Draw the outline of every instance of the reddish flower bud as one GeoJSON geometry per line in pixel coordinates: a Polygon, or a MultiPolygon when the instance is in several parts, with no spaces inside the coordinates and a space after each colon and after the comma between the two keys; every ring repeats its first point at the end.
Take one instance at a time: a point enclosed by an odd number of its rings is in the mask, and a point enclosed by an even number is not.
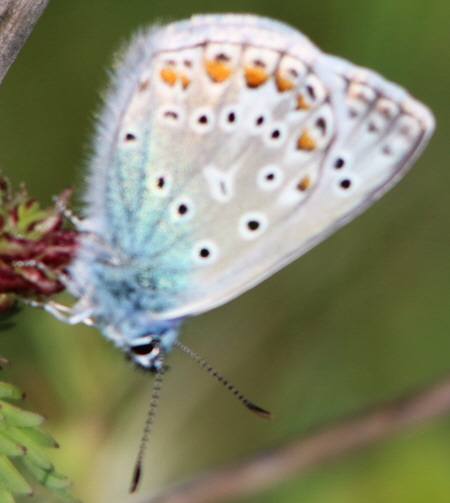
{"type": "Polygon", "coordinates": [[[62,291],[65,288],[60,279],[75,253],[77,242],[78,231],[74,229],[64,229],[63,225],[65,218],[64,214],[71,192],[69,188],[56,198],[54,207],[44,210],[40,209],[38,201],[29,197],[23,185],[16,194],[12,194],[8,180],[0,174],[0,313],[11,308],[17,298],[33,298],[46,297],[62,291]]]}

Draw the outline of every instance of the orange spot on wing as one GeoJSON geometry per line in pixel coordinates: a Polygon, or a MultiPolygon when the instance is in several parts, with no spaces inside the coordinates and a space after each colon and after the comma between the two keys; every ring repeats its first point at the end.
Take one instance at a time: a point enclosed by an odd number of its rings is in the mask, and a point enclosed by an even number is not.
{"type": "Polygon", "coordinates": [[[177,75],[174,69],[169,67],[165,67],[161,69],[160,74],[161,77],[164,82],[171,86],[173,86],[175,83],[177,79],[177,75]]]}
{"type": "Polygon", "coordinates": [[[190,79],[184,74],[182,73],[179,75],[180,77],[183,88],[184,89],[186,89],[190,83],[191,82],[190,79]]]}
{"type": "Polygon", "coordinates": [[[299,110],[306,110],[310,109],[310,106],[306,101],[302,94],[298,94],[297,97],[297,105],[296,109],[299,110]]]}
{"type": "Polygon", "coordinates": [[[311,136],[307,128],[302,132],[302,133],[298,139],[297,142],[297,148],[300,150],[312,151],[313,150],[317,147],[317,143],[315,139],[311,136]]]}
{"type": "Polygon", "coordinates": [[[311,177],[308,175],[307,175],[301,179],[297,186],[298,190],[299,190],[302,192],[306,190],[310,187],[311,181],[311,177]]]}
{"type": "Polygon", "coordinates": [[[280,92],[284,92],[293,89],[294,85],[294,83],[289,79],[282,75],[280,72],[276,72],[275,76],[275,80],[277,87],[280,92]]]}
{"type": "Polygon", "coordinates": [[[244,71],[245,79],[248,87],[254,88],[258,87],[263,84],[268,80],[269,76],[263,67],[256,66],[245,66],[244,71]]]}
{"type": "Polygon", "coordinates": [[[205,64],[207,75],[215,82],[222,82],[228,78],[231,74],[231,70],[230,65],[219,59],[215,59],[213,60],[207,60],[205,64]]]}

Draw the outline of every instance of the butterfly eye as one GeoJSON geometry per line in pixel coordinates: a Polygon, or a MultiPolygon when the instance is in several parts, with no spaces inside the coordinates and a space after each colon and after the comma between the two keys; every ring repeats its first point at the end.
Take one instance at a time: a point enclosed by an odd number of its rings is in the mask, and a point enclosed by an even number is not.
{"type": "Polygon", "coordinates": [[[134,345],[130,345],[129,350],[134,359],[137,363],[145,368],[151,368],[151,362],[160,355],[161,351],[160,346],[161,342],[159,338],[155,338],[151,335],[145,335],[133,341],[134,345]]]}
{"type": "Polygon", "coordinates": [[[147,355],[153,352],[156,348],[154,344],[153,343],[149,343],[147,344],[136,346],[131,346],[130,348],[131,350],[134,354],[142,356],[147,355]]]}

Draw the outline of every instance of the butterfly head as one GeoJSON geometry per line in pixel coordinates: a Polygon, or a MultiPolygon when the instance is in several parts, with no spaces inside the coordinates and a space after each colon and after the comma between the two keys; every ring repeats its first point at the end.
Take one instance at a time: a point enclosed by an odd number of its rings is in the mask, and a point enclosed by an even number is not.
{"type": "Polygon", "coordinates": [[[148,334],[134,340],[130,345],[128,351],[128,357],[140,368],[153,372],[160,370],[163,364],[164,353],[165,353],[160,336],[155,334],[148,334]]]}
{"type": "Polygon", "coordinates": [[[164,366],[163,362],[166,354],[171,350],[178,335],[180,321],[176,320],[172,320],[164,323],[155,323],[147,326],[145,331],[141,329],[140,334],[136,334],[126,337],[122,334],[130,334],[131,325],[127,325],[127,330],[116,330],[112,330],[108,326],[109,330],[103,330],[103,333],[113,339],[116,344],[127,354],[127,358],[132,361],[141,369],[155,373],[162,371],[164,366]]]}

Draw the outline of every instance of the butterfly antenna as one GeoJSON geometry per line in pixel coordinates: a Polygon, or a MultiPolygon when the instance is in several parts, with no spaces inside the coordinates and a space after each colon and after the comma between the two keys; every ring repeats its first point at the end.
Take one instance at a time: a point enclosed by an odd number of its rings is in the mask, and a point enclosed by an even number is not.
{"type": "Polygon", "coordinates": [[[158,369],[155,377],[152,390],[151,399],[146,421],[140,443],[140,445],[133,473],[130,489],[130,493],[134,493],[138,487],[142,471],[143,460],[149,436],[153,425],[154,419],[159,401],[160,392],[165,370],[161,360],[161,365],[158,369]]]}
{"type": "Polygon", "coordinates": [[[250,401],[232,385],[219,374],[207,361],[183,344],[178,341],[175,341],[174,346],[180,349],[193,359],[219,382],[225,386],[228,390],[234,394],[234,396],[250,410],[259,416],[268,419],[273,419],[273,415],[269,412],[259,407],[250,401]]]}

